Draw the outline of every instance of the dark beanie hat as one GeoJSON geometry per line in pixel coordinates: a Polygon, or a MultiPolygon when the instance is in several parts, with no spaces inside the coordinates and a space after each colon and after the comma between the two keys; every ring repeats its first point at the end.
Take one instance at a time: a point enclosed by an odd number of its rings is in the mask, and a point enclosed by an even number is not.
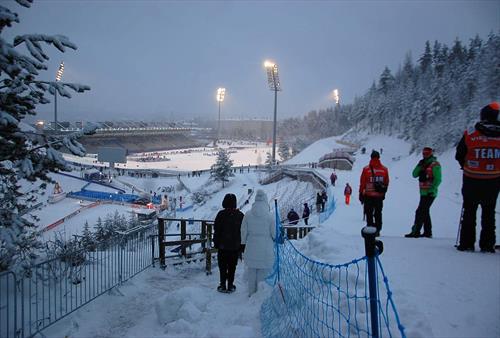
{"type": "Polygon", "coordinates": [[[374,150],[373,150],[370,156],[372,158],[370,159],[376,158],[380,158],[380,153],[378,151],[374,150]]]}
{"type": "Polygon", "coordinates": [[[498,119],[499,111],[500,107],[499,103],[495,102],[493,102],[488,105],[482,108],[480,113],[480,117],[481,121],[497,121],[498,119]]]}
{"type": "Polygon", "coordinates": [[[226,194],[223,200],[222,205],[223,208],[236,209],[237,205],[237,200],[235,195],[228,193],[230,194],[226,194]]]}

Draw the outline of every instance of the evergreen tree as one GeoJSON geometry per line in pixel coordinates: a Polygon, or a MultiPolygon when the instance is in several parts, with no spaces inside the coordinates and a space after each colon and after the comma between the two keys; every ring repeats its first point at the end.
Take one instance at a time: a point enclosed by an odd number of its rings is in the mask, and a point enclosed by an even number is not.
{"type": "MultiPolygon", "coordinates": [[[[68,89],[78,92],[82,92],[91,88],[76,84],[38,80],[41,71],[47,70],[46,62],[49,58],[44,49],[44,45],[53,46],[63,53],[68,48],[76,50],[76,46],[66,37],[61,35],[50,36],[39,34],[30,34],[15,37],[12,42],[8,42],[3,35],[6,29],[19,21],[18,14],[5,7],[3,3],[0,7],[0,88],[0,243],[0,271],[11,269],[21,272],[30,268],[36,258],[36,251],[41,247],[34,225],[27,216],[22,217],[26,210],[36,202],[36,198],[50,180],[48,172],[66,169],[65,161],[56,148],[63,144],[71,151],[78,155],[84,154],[84,148],[75,140],[84,132],[63,137],[51,137],[21,128],[21,122],[27,115],[36,115],[36,106],[50,102],[47,96],[57,93],[65,97],[71,97],[68,89]],[[23,180],[34,182],[32,190],[21,191],[19,182],[23,180]],[[27,53],[20,48],[26,46],[27,53]]],[[[27,7],[31,6],[32,0],[17,0],[17,4],[27,7]]]]}
{"type": "Polygon", "coordinates": [[[234,162],[230,159],[226,150],[220,148],[218,152],[217,158],[215,164],[211,166],[210,174],[212,179],[222,182],[222,187],[224,188],[226,182],[228,182],[230,177],[234,176],[232,168],[234,162]]]}
{"type": "Polygon", "coordinates": [[[85,221],[84,228],[82,234],[81,244],[83,248],[84,248],[88,251],[94,251],[95,249],[95,242],[94,237],[89,228],[89,226],[88,221],[85,221]]]}
{"type": "Polygon", "coordinates": [[[281,142],[279,145],[278,149],[278,153],[282,161],[285,161],[289,159],[290,157],[290,146],[285,142],[281,142]]]}
{"type": "Polygon", "coordinates": [[[97,242],[100,243],[104,242],[106,239],[106,233],[101,217],[98,217],[98,219],[95,226],[94,225],[95,232],[94,230],[95,235],[94,235],[97,242]]]}
{"type": "Polygon", "coordinates": [[[392,87],[394,83],[394,78],[391,73],[390,69],[386,66],[380,77],[379,82],[379,89],[384,95],[388,95],[387,94],[392,87]]]}
{"type": "Polygon", "coordinates": [[[429,69],[432,64],[432,55],[431,50],[430,43],[427,39],[425,46],[424,52],[422,56],[420,57],[419,62],[420,68],[422,73],[425,73],[429,69]]]}

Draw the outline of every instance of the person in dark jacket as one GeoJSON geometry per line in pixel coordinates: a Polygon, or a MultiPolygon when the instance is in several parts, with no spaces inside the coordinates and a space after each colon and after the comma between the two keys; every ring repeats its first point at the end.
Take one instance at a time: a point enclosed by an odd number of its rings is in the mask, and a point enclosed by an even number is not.
{"type": "Polygon", "coordinates": [[[328,198],[327,194],[325,190],[323,190],[321,194],[321,211],[324,212],[325,210],[325,205],[328,199],[328,198]]]}
{"type": "Polygon", "coordinates": [[[335,185],[337,179],[337,176],[335,172],[332,172],[330,176],[330,178],[332,186],[336,186],[335,185]]]}
{"type": "Polygon", "coordinates": [[[460,230],[460,240],[457,250],[462,251],[474,251],[476,238],[476,215],[478,206],[481,205],[482,212],[479,245],[481,252],[495,253],[496,236],[495,231],[495,209],[500,187],[500,125],[498,118],[500,107],[500,103],[494,102],[482,108],[480,115],[481,122],[476,123],[474,130],[466,131],[456,148],[456,153],[455,157],[463,171],[463,183],[462,187],[463,203],[463,215],[460,230]]]}
{"type": "Polygon", "coordinates": [[[308,205],[308,203],[304,203],[304,207],[302,217],[306,226],[308,225],[308,221],[310,214],[310,209],[308,205]]]}
{"type": "Polygon", "coordinates": [[[320,193],[321,192],[317,192],[316,199],[316,209],[319,214],[322,210],[321,209],[323,199],[320,193]]]}
{"type": "Polygon", "coordinates": [[[432,223],[430,213],[430,208],[438,193],[438,187],[442,181],[441,166],[433,154],[433,149],[429,147],[424,147],[422,151],[422,158],[414,169],[411,175],[419,180],[420,200],[415,215],[414,224],[410,233],[406,234],[405,237],[410,238],[417,238],[421,237],[432,238],[432,223]],[[422,225],[424,229],[423,236],[421,233],[422,225]]]}
{"type": "Polygon", "coordinates": [[[214,234],[213,239],[214,245],[218,250],[218,263],[220,274],[220,284],[216,290],[223,292],[227,291],[231,292],[236,289],[234,285],[234,277],[238,258],[241,248],[241,224],[244,216],[242,212],[237,209],[237,200],[235,194],[226,194],[222,203],[223,210],[219,211],[214,222],[214,234]]]}
{"type": "MultiPolygon", "coordinates": [[[[287,215],[288,224],[293,226],[297,225],[300,218],[296,211],[292,208],[291,209],[287,215]]],[[[287,235],[289,239],[297,239],[297,228],[288,228],[287,231],[287,235]]]]}

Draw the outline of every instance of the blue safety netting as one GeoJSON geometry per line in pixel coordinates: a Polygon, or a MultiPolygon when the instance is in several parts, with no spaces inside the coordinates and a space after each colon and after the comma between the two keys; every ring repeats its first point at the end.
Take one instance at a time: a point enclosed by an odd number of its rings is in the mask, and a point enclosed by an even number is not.
{"type": "Polygon", "coordinates": [[[330,186],[327,190],[327,194],[329,197],[327,201],[325,206],[325,210],[319,214],[319,223],[323,223],[326,220],[332,215],[335,210],[336,206],[336,201],[334,198],[333,190],[330,186]]]}
{"type": "MultiPolygon", "coordinates": [[[[83,189],[80,191],[67,193],[69,197],[79,198],[87,200],[109,200],[118,202],[133,203],[141,197],[133,194],[126,194],[106,192],[96,191],[83,189]]],[[[161,204],[161,197],[159,196],[152,197],[152,202],[155,204],[161,204]]]]}
{"type": "Polygon", "coordinates": [[[275,261],[273,270],[266,282],[273,286],[271,296],[263,302],[260,313],[263,337],[405,337],[404,328],[401,324],[392,296],[387,277],[384,273],[380,259],[376,257],[376,275],[374,279],[377,285],[378,332],[372,332],[368,270],[368,257],[362,257],[343,264],[333,265],[316,261],[307,257],[297,250],[292,242],[282,236],[281,224],[277,218],[277,238],[275,248],[275,261]]]}

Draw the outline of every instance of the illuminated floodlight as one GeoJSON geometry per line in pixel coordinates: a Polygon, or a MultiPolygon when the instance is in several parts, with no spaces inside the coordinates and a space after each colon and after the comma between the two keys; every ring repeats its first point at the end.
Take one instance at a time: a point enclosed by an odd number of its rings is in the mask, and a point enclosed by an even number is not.
{"type": "Polygon", "coordinates": [[[340,100],[340,96],[339,91],[338,89],[334,89],[332,93],[333,98],[336,104],[339,104],[340,100]]]}
{"type": "Polygon", "coordinates": [[[64,63],[62,60],[59,66],[58,70],[56,74],[56,80],[57,82],[61,81],[63,75],[64,69],[64,63]]]}
{"type": "Polygon", "coordinates": [[[278,65],[272,61],[266,60],[264,63],[265,69],[266,67],[268,83],[270,90],[275,91],[279,91],[281,90],[280,85],[278,69],[278,65]]]}
{"type": "Polygon", "coordinates": [[[218,102],[223,102],[225,97],[225,93],[226,89],[224,88],[218,88],[217,90],[217,94],[216,98],[218,102]]]}

